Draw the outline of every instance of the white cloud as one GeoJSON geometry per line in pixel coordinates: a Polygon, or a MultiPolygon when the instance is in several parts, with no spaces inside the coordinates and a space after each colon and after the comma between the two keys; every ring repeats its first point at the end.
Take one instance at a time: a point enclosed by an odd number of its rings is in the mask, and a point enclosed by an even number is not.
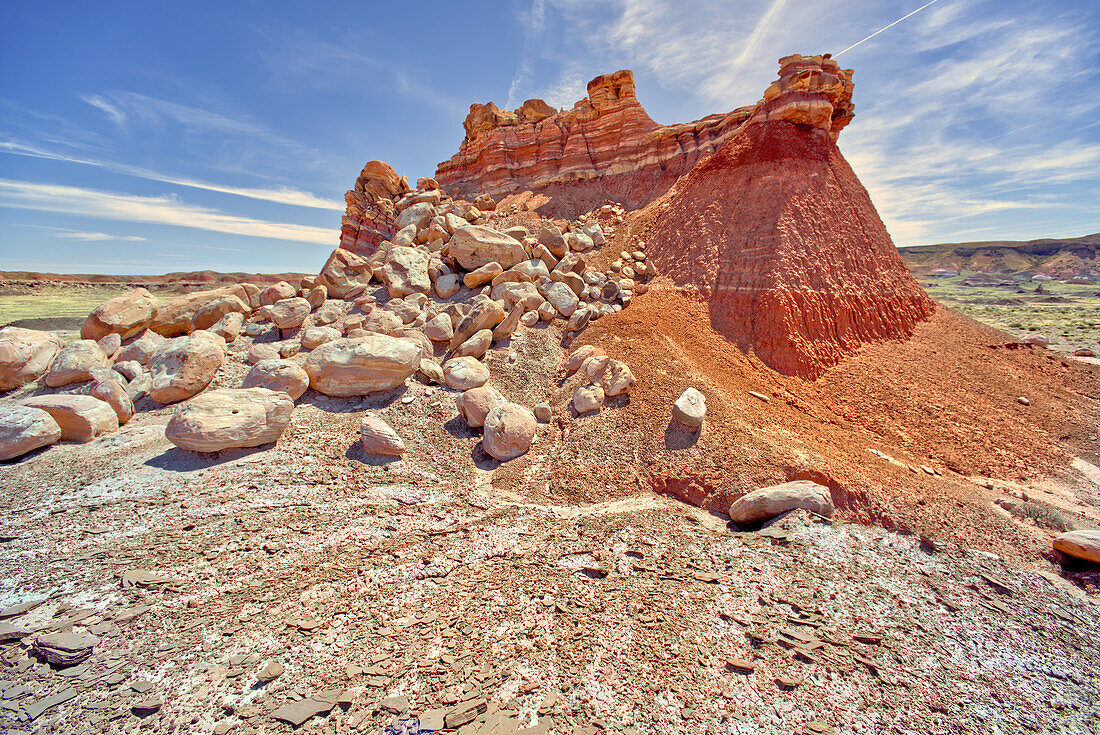
{"type": "Polygon", "coordinates": [[[530,83],[533,70],[533,52],[534,46],[545,25],[545,0],[532,0],[530,11],[521,16],[524,38],[523,58],[512,78],[505,104],[506,109],[515,109],[520,103],[519,97],[525,86],[530,83]]]}
{"type": "Polygon", "coordinates": [[[126,114],[99,95],[85,95],[80,98],[90,105],[99,109],[109,116],[108,117],[120,127],[124,127],[126,120],[126,114]]]}
{"type": "Polygon", "coordinates": [[[85,241],[107,241],[111,240],[120,241],[146,241],[146,237],[136,236],[120,236],[99,232],[65,231],[55,233],[54,237],[65,239],[69,239],[85,241]]]}
{"type": "Polygon", "coordinates": [[[0,179],[0,206],[91,217],[111,220],[183,227],[232,234],[335,246],[339,238],[339,231],[310,226],[266,221],[226,214],[215,210],[186,204],[173,197],[147,197],[100,191],[62,185],[40,184],[0,179]]]}
{"type": "Polygon", "coordinates": [[[283,204],[340,211],[344,210],[343,203],[321,198],[311,193],[287,187],[270,188],[256,187],[236,187],[163,174],[144,168],[86,158],[49,150],[23,142],[9,140],[0,142],[0,152],[16,155],[75,163],[99,167],[116,172],[148,180],[283,204]]]}

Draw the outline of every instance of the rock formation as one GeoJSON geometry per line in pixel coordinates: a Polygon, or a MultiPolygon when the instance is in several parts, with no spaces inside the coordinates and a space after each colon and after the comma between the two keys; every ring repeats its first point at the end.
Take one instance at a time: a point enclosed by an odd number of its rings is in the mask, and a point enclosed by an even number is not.
{"type": "Polygon", "coordinates": [[[648,259],[678,284],[696,287],[708,301],[714,328],[782,373],[812,378],[863,343],[910,337],[916,324],[931,315],[934,306],[904,265],[868,195],[835,144],[835,137],[851,118],[851,71],[841,70],[829,56],[802,57],[797,55],[781,59],[780,79],[769,88],[751,116],[714,155],[700,162],[660,201],[649,204],[648,259]]]}
{"type": "Polygon", "coordinates": [[[364,167],[353,189],[345,193],[346,211],[342,220],[340,247],[353,252],[364,254],[373,252],[381,242],[388,240],[397,232],[394,223],[395,210],[393,204],[395,198],[409,191],[408,179],[398,176],[394,169],[383,161],[369,161],[364,167]]]}
{"type": "Polygon", "coordinates": [[[613,199],[636,209],[662,194],[701,158],[714,152],[746,120],[754,108],[748,107],[682,124],[663,126],[655,122],[637,101],[632,71],[623,70],[598,76],[587,84],[588,95],[566,111],[555,111],[540,99],[529,100],[515,111],[502,110],[492,103],[472,105],[464,124],[466,134],[458,152],[449,160],[439,164],[435,178],[441,187],[457,197],[473,199],[480,194],[502,195],[527,189],[544,191],[555,198],[543,214],[573,216],[613,199]]]}

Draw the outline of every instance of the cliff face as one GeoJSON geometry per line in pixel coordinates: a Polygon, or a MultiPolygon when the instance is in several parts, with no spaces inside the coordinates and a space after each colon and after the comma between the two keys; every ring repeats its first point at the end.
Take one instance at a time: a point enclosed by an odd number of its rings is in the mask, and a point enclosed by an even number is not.
{"type": "Polygon", "coordinates": [[[696,287],[706,299],[714,328],[782,373],[812,378],[864,343],[911,337],[916,324],[933,314],[934,305],[909,273],[866,192],[835,144],[835,138],[851,118],[851,72],[840,70],[830,58],[793,56],[781,60],[780,79],[770,87],[750,117],[717,153],[696,165],[667,196],[644,211],[652,223],[647,233],[651,263],[678,284],[696,287]]]}
{"type": "Polygon", "coordinates": [[[472,105],[464,124],[466,135],[457,154],[438,166],[435,178],[440,186],[456,197],[473,198],[482,192],[498,196],[529,189],[548,193],[554,201],[542,214],[573,216],[612,199],[637,209],[666,191],[701,158],[714,152],[750,115],[752,106],[682,124],[666,126],[657,124],[637,101],[633,76],[628,69],[597,77],[587,84],[588,95],[568,111],[556,111],[541,100],[529,100],[515,111],[501,110],[494,103],[472,105]]]}

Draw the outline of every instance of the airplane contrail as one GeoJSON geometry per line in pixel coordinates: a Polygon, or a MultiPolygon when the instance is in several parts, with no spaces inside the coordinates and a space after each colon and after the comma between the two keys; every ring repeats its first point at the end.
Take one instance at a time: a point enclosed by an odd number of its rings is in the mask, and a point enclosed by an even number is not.
{"type": "Polygon", "coordinates": [[[834,58],[858,46],[864,42],[872,38],[898,24],[938,1],[939,0],[932,0],[913,11],[855,43],[841,51],[833,55],[834,58]]]}

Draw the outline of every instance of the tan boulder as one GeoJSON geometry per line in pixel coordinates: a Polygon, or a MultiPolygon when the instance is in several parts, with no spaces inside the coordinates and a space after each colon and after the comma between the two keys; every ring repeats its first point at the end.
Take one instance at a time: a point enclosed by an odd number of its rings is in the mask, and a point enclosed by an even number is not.
{"type": "Polygon", "coordinates": [[[328,296],[327,288],[323,285],[318,285],[310,289],[306,290],[303,296],[309,303],[312,308],[316,309],[323,306],[328,296]]]}
{"type": "Polygon", "coordinates": [[[424,334],[434,341],[445,342],[449,343],[454,333],[453,325],[448,315],[443,313],[440,313],[426,322],[423,328],[424,334]]]}
{"type": "Polygon", "coordinates": [[[108,358],[98,343],[90,339],[81,339],[69,343],[58,353],[45,377],[46,384],[51,387],[61,387],[75,383],[87,381],[93,379],[93,370],[97,368],[109,368],[108,358]]]}
{"type": "Polygon", "coordinates": [[[98,340],[111,333],[117,334],[124,340],[146,329],[157,315],[159,302],[147,289],[139,287],[102,304],[90,313],[81,329],[81,339],[98,340]]]}
{"type": "Polygon", "coordinates": [[[486,329],[490,330],[502,321],[506,315],[504,308],[499,302],[489,299],[481,299],[474,304],[470,311],[456,326],[449,348],[453,350],[479,331],[486,329]]]}
{"type": "Polygon", "coordinates": [[[373,274],[373,269],[367,260],[347,250],[338,247],[328,258],[319,275],[320,284],[326,287],[329,298],[346,299],[359,295],[368,287],[373,274]]]}
{"type": "Polygon", "coordinates": [[[674,403],[672,411],[672,418],[682,425],[693,428],[701,427],[706,416],[706,402],[705,395],[694,387],[688,387],[674,403]]]}
{"type": "Polygon", "coordinates": [[[214,452],[240,447],[256,447],[277,441],[289,423],[294,406],[293,400],[284,392],[255,387],[251,388],[213,390],[197,396],[182,406],[169,421],[164,436],[178,447],[189,451],[214,452]]]}
{"type": "Polygon", "coordinates": [[[441,366],[435,360],[423,357],[417,371],[418,375],[423,381],[434,384],[444,384],[446,379],[441,366]]]}
{"type": "Polygon", "coordinates": [[[254,365],[264,360],[278,360],[280,356],[277,346],[265,343],[254,343],[251,347],[247,356],[246,361],[250,364],[254,365]]]}
{"type": "Polygon", "coordinates": [[[193,330],[193,321],[195,313],[205,305],[225,295],[234,295],[246,304],[249,298],[248,293],[240,283],[220,288],[197,292],[185,295],[160,306],[154,319],[149,325],[149,329],[165,337],[172,337],[188,333],[193,330]]]}
{"type": "Polygon", "coordinates": [[[60,429],[62,439],[68,441],[87,442],[99,435],[115,431],[119,428],[117,415],[109,404],[97,398],[88,395],[68,394],[34,396],[23,400],[23,405],[41,409],[49,413],[60,429]]]}
{"type": "Polygon", "coordinates": [[[400,456],[405,452],[405,446],[399,435],[382,418],[371,415],[366,415],[362,418],[360,426],[361,443],[365,452],[369,455],[400,456]]]}
{"type": "Polygon", "coordinates": [[[389,252],[379,274],[381,279],[385,284],[391,297],[400,298],[413,293],[430,294],[432,285],[428,272],[429,256],[427,252],[411,247],[393,247],[389,252]]]}
{"type": "Polygon", "coordinates": [[[492,261],[466,274],[463,279],[464,285],[470,289],[477,289],[493,281],[493,279],[502,274],[504,270],[500,263],[492,261]]]}
{"type": "Polygon", "coordinates": [[[1100,563],[1100,531],[1092,530],[1076,530],[1061,534],[1053,541],[1053,548],[1064,554],[1095,563],[1100,563]]]}
{"type": "Polygon", "coordinates": [[[134,411],[133,402],[126,388],[119,380],[97,380],[89,391],[89,395],[107,403],[115,413],[120,426],[124,425],[133,417],[134,411]]]}
{"type": "Polygon", "coordinates": [[[446,299],[451,297],[458,293],[461,289],[461,282],[457,274],[449,273],[438,276],[435,282],[435,290],[438,297],[442,299],[446,299]]]}
{"type": "Polygon", "coordinates": [[[121,347],[122,338],[116,333],[110,333],[97,340],[97,343],[108,358],[112,358],[118,351],[121,347]]]}
{"type": "Polygon", "coordinates": [[[225,358],[224,341],[211,333],[200,330],[189,335],[175,338],[166,343],[150,361],[148,366],[151,382],[148,394],[153,400],[163,404],[175,403],[197,394],[210,384],[225,358]]]}
{"type": "Polygon", "coordinates": [[[310,327],[303,330],[301,334],[301,346],[306,349],[312,350],[327,342],[340,338],[342,335],[340,331],[332,327],[310,327]]]}
{"type": "Polygon", "coordinates": [[[493,338],[493,331],[484,329],[477,332],[459,346],[453,353],[454,357],[468,356],[478,358],[482,357],[488,350],[491,345],[493,338]]]}
{"type": "Polygon", "coordinates": [[[311,311],[310,303],[305,299],[300,297],[293,297],[280,300],[271,306],[271,320],[279,329],[292,329],[301,326],[311,311]]]}
{"type": "Polygon", "coordinates": [[[629,368],[624,362],[612,359],[608,361],[599,378],[599,383],[608,397],[616,396],[627,393],[633,385],[637,382],[629,368]]]}
{"type": "Polygon", "coordinates": [[[60,427],[50,414],[42,409],[23,405],[9,400],[0,400],[0,461],[6,461],[23,455],[38,448],[57,442],[61,436],[60,427]]]}
{"type": "Polygon", "coordinates": [[[216,324],[225,316],[232,313],[244,315],[250,314],[252,310],[248,303],[237,295],[226,293],[206,302],[196,310],[192,319],[191,331],[196,330],[207,330],[216,324]]]}
{"type": "Polygon", "coordinates": [[[270,306],[275,304],[280,301],[294,297],[296,294],[294,287],[289,283],[285,281],[281,281],[277,283],[267,287],[259,293],[259,302],[261,306],[270,306]]]}
{"type": "Polygon", "coordinates": [[[256,362],[244,379],[242,387],[247,388],[259,387],[287,393],[295,401],[302,396],[309,386],[309,377],[305,370],[292,361],[281,359],[267,359],[256,362]]]}
{"type": "Polygon", "coordinates": [[[167,341],[165,337],[153,331],[146,331],[128,345],[123,346],[115,356],[115,362],[134,361],[142,365],[146,365],[155,353],[161,349],[167,341]]]}
{"type": "Polygon", "coordinates": [[[492,262],[496,262],[503,268],[510,268],[528,257],[521,242],[512,237],[491,228],[477,225],[468,225],[456,229],[444,251],[455,259],[466,271],[472,271],[492,262]]]}
{"type": "Polygon", "coordinates": [[[464,391],[482,386],[488,381],[490,376],[488,368],[475,358],[467,356],[449,359],[442,366],[446,384],[452,389],[464,391]]]}
{"type": "Polygon", "coordinates": [[[483,446],[486,452],[499,461],[507,461],[523,455],[530,449],[537,431],[537,422],[533,412],[523,406],[513,403],[505,403],[488,411],[484,421],[483,446]]]}
{"type": "Polygon", "coordinates": [[[244,324],[245,314],[237,312],[233,312],[225,315],[216,323],[210,327],[209,331],[221,337],[228,343],[234,342],[239,335],[244,324]]]}
{"type": "Polygon", "coordinates": [[[592,411],[597,411],[603,407],[605,400],[605,394],[603,389],[597,385],[584,385],[579,387],[574,391],[573,402],[574,408],[578,414],[582,414],[592,411]]]}
{"type": "Polygon", "coordinates": [[[469,427],[476,428],[484,426],[486,415],[493,409],[507,402],[505,398],[497,389],[487,385],[483,385],[463,392],[456,401],[456,407],[460,415],[469,427]]]}
{"type": "Polygon", "coordinates": [[[834,509],[829,489],[822,485],[806,480],[798,480],[758,489],[747,494],[733,503],[729,510],[730,519],[737,523],[755,523],[762,522],[794,509],[804,509],[825,516],[832,516],[834,509]]]}
{"type": "Polygon", "coordinates": [[[568,374],[572,374],[578,371],[584,362],[589,358],[595,356],[602,356],[607,354],[602,349],[596,346],[588,344],[578,347],[565,361],[564,366],[568,374]]]}
{"type": "Polygon", "coordinates": [[[254,310],[260,306],[259,297],[261,290],[258,286],[252,283],[240,283],[239,286],[244,292],[242,299],[249,305],[250,309],[254,310]]]}
{"type": "Polygon", "coordinates": [[[512,308],[504,319],[498,324],[494,328],[491,333],[491,340],[503,340],[512,337],[520,325],[523,317],[527,310],[524,304],[517,304],[512,308]]]}
{"type": "Polygon", "coordinates": [[[310,353],[304,365],[312,388],[327,395],[341,397],[362,395],[391,389],[401,384],[417,370],[423,353],[421,345],[412,340],[377,334],[356,338],[343,338],[326,343],[310,353]]]}
{"type": "Polygon", "coordinates": [[[37,379],[46,372],[64,345],[63,340],[48,332],[8,326],[0,329],[0,391],[7,391],[33,381],[37,379]]]}

